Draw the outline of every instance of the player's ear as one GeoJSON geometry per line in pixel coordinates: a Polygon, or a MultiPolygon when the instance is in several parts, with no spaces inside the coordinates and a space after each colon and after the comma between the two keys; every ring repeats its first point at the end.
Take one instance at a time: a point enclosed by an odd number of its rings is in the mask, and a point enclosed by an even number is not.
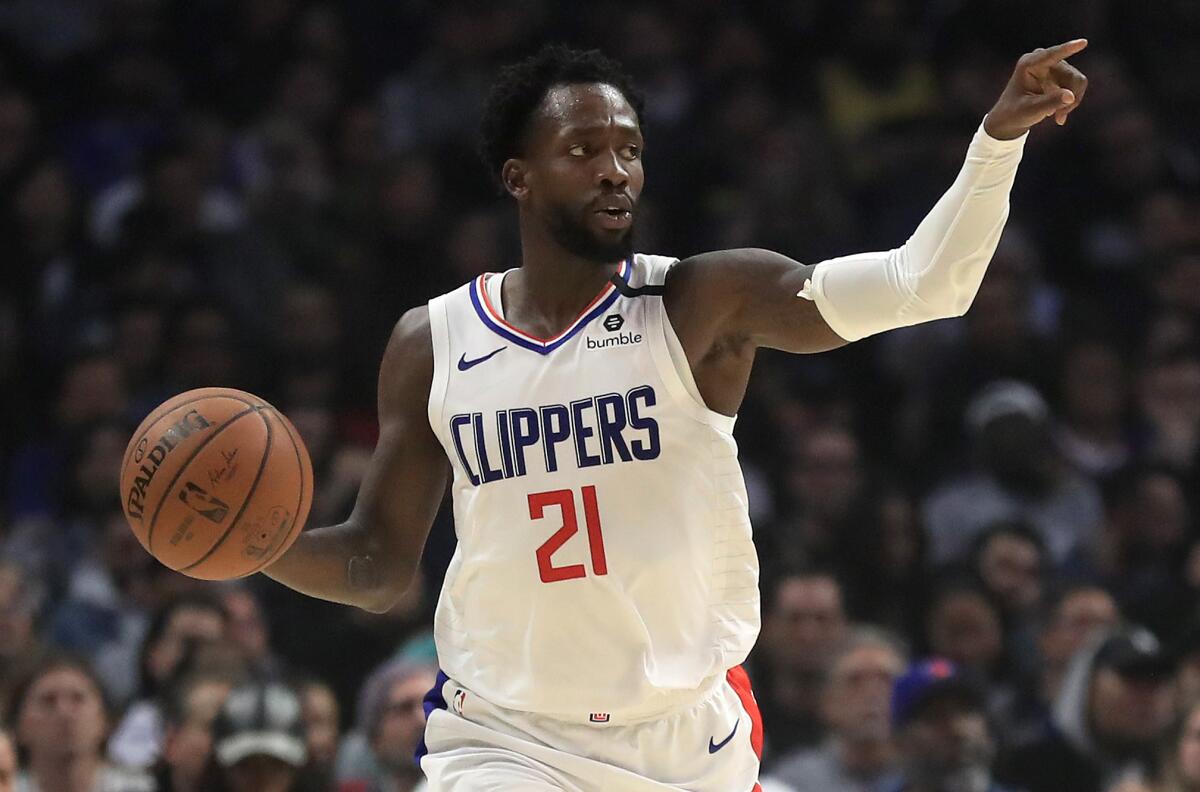
{"type": "Polygon", "coordinates": [[[522,160],[514,158],[506,161],[502,167],[501,175],[502,181],[507,192],[519,201],[524,199],[528,194],[529,189],[528,180],[528,173],[522,160]]]}

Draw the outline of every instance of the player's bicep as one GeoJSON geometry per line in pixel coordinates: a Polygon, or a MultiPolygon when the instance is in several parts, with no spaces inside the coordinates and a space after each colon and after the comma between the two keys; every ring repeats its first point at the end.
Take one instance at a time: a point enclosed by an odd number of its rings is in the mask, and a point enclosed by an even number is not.
{"type": "Polygon", "coordinates": [[[394,331],[381,367],[379,387],[380,436],[363,481],[352,518],[366,528],[377,553],[388,562],[385,568],[414,572],[430,527],[444,495],[449,473],[448,462],[427,418],[427,402],[433,374],[433,358],[427,310],[421,307],[407,313],[394,331]]]}
{"type": "Polygon", "coordinates": [[[680,264],[696,267],[696,282],[707,306],[695,306],[702,311],[707,309],[719,324],[714,330],[714,336],[745,340],[754,346],[774,348],[797,353],[821,352],[842,346],[847,342],[832,331],[812,301],[798,296],[812,272],[814,266],[802,264],[784,255],[763,249],[747,248],[707,253],[680,264]]]}

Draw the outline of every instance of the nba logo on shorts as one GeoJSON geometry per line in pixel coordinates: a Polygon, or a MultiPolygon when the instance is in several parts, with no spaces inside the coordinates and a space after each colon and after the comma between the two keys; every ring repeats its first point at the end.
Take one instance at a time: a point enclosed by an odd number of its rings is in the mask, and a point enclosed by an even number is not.
{"type": "Polygon", "coordinates": [[[467,691],[461,689],[457,689],[453,697],[453,706],[458,715],[462,715],[463,713],[467,691]]]}
{"type": "Polygon", "coordinates": [[[589,721],[593,723],[607,723],[610,717],[609,713],[591,713],[589,716],[589,721]]]}

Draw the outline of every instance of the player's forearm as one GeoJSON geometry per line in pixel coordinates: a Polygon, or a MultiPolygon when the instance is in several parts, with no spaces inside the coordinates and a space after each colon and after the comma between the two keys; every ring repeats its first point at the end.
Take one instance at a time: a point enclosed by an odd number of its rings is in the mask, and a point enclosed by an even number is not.
{"type": "Polygon", "coordinates": [[[1008,215],[1010,194],[1026,137],[1001,141],[988,136],[981,126],[970,144],[964,166],[950,188],[940,199],[903,246],[890,251],[852,255],[823,262],[815,266],[812,278],[800,296],[815,300],[822,317],[839,336],[851,341],[893,328],[964,314],[972,302],[996,247],[1008,215]]]}
{"type": "Polygon", "coordinates": [[[363,528],[353,521],[305,531],[280,559],[263,571],[267,576],[299,592],[325,600],[354,606],[375,612],[387,611],[410,584],[412,576],[401,574],[394,564],[388,564],[363,528]]]}

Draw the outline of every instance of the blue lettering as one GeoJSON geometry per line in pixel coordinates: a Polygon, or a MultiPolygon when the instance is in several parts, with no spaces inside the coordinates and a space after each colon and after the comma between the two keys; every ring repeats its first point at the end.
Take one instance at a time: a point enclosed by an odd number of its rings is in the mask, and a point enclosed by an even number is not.
{"type": "Polygon", "coordinates": [[[629,424],[632,428],[647,431],[646,442],[636,438],[629,443],[633,456],[640,460],[651,460],[657,458],[660,454],[660,447],[659,428],[657,422],[652,418],[642,416],[639,412],[638,401],[641,400],[646,407],[654,406],[656,402],[656,394],[651,386],[640,386],[629,391],[626,397],[627,401],[629,424]]]}
{"type": "Polygon", "coordinates": [[[496,412],[496,420],[500,439],[504,479],[514,477],[513,464],[513,456],[509,430],[508,415],[508,411],[502,410],[496,412]]]}
{"type": "Polygon", "coordinates": [[[582,400],[571,402],[572,424],[576,449],[577,463],[580,468],[595,466],[601,464],[600,456],[588,453],[586,443],[587,439],[595,434],[594,430],[584,423],[584,410],[595,408],[591,398],[582,400]]]}
{"type": "Polygon", "coordinates": [[[482,413],[473,413],[471,417],[473,425],[478,459],[483,483],[499,480],[503,478],[502,472],[491,468],[487,457],[486,440],[482,413]]]}
{"type": "Polygon", "coordinates": [[[625,399],[619,394],[606,394],[595,398],[601,443],[601,454],[604,465],[614,463],[614,448],[621,461],[631,461],[631,456],[627,445],[621,433],[627,426],[625,399]]]}
{"type": "Polygon", "coordinates": [[[541,415],[542,433],[547,472],[555,472],[558,468],[556,451],[555,446],[569,438],[571,433],[570,420],[570,415],[565,405],[542,406],[540,411],[541,415]]]}
{"type": "Polygon", "coordinates": [[[468,462],[464,452],[459,429],[471,423],[471,419],[470,415],[464,414],[459,414],[452,417],[450,421],[450,431],[457,454],[463,469],[468,477],[473,486],[479,486],[480,482],[479,478],[474,472],[468,462]]]}
{"type": "Polygon", "coordinates": [[[538,415],[535,410],[527,408],[520,408],[509,411],[516,477],[526,475],[525,449],[537,443],[540,437],[538,415]]]}

